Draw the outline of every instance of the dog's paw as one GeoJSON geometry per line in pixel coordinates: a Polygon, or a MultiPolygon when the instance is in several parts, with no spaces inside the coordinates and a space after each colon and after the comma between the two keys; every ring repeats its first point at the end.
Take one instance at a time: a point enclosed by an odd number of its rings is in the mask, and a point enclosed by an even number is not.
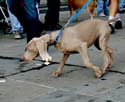
{"type": "Polygon", "coordinates": [[[54,77],[58,77],[62,74],[60,72],[56,71],[54,72],[53,72],[52,76],[54,77]]]}
{"type": "Polygon", "coordinates": [[[48,55],[47,56],[48,61],[52,61],[52,57],[48,55]]]}
{"type": "Polygon", "coordinates": [[[112,64],[109,64],[107,68],[107,69],[111,69],[112,68],[112,64]]]}
{"type": "Polygon", "coordinates": [[[51,63],[47,61],[44,62],[45,65],[49,65],[51,63]]]}
{"type": "Polygon", "coordinates": [[[108,69],[111,69],[113,65],[113,61],[111,59],[110,62],[108,66],[108,69]]]}
{"type": "Polygon", "coordinates": [[[99,68],[97,71],[95,71],[96,78],[100,78],[102,76],[102,72],[99,68]]]}

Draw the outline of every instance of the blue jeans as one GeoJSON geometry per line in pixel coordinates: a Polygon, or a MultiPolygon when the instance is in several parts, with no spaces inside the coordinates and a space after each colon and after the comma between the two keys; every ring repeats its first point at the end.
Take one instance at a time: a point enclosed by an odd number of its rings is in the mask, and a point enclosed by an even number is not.
{"type": "Polygon", "coordinates": [[[23,0],[24,4],[24,8],[25,18],[27,22],[27,28],[26,26],[27,32],[27,41],[29,41],[34,37],[39,37],[41,33],[43,28],[42,29],[42,24],[39,19],[38,9],[36,7],[37,2],[38,4],[38,0],[23,0]]]}
{"type": "Polygon", "coordinates": [[[12,6],[12,2],[9,2],[12,0],[6,0],[7,8],[9,15],[11,28],[12,33],[16,32],[23,33],[23,27],[22,26],[16,17],[10,10],[9,8],[12,6]]]}
{"type": "Polygon", "coordinates": [[[29,42],[32,38],[37,37],[39,37],[43,29],[42,23],[41,23],[39,19],[38,10],[36,6],[36,4],[37,4],[39,0],[10,0],[12,4],[12,6],[10,8],[11,10],[16,16],[19,20],[20,22],[23,26],[27,34],[27,42],[29,42]]]}
{"type": "Polygon", "coordinates": [[[119,8],[121,8],[125,7],[125,0],[119,0],[119,8]]]}
{"type": "Polygon", "coordinates": [[[98,14],[103,13],[106,15],[108,15],[108,0],[98,0],[97,3],[98,14]]]}

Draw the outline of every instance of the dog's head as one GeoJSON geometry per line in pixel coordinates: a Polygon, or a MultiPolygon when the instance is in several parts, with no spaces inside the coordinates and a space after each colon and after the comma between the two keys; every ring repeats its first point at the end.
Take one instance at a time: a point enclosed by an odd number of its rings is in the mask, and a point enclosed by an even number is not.
{"type": "Polygon", "coordinates": [[[39,54],[40,56],[41,57],[43,61],[51,61],[52,60],[51,55],[50,57],[47,51],[47,44],[42,37],[38,38],[33,38],[27,45],[25,49],[25,52],[22,58],[23,61],[29,62],[36,58],[39,54]]]}

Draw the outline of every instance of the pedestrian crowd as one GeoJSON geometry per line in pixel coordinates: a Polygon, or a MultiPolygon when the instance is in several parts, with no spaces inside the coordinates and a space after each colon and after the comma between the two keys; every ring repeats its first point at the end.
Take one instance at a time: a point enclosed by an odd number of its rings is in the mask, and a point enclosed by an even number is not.
{"type": "MultiPolygon", "coordinates": [[[[3,10],[5,13],[5,14],[9,19],[9,24],[10,29],[8,31],[8,25],[4,31],[8,33],[12,33],[13,34],[15,39],[22,39],[23,37],[22,33],[26,32],[27,36],[27,42],[29,42],[33,37],[37,37],[41,36],[43,30],[56,30],[61,29],[62,26],[59,23],[59,18],[60,4],[60,0],[47,0],[47,7],[48,7],[47,11],[45,15],[45,22],[41,22],[39,16],[39,8],[40,0],[0,0],[0,8],[1,6],[0,13],[0,27],[4,28],[1,26],[2,18],[5,18],[2,12],[3,10]]],[[[114,28],[117,29],[122,29],[122,22],[120,17],[120,13],[124,13],[125,11],[125,0],[97,0],[97,12],[98,16],[102,17],[109,16],[109,19],[111,19],[115,17],[116,17],[120,18],[115,22],[111,22],[110,25],[111,29],[112,27],[112,33],[116,32],[115,31],[114,28]]]]}

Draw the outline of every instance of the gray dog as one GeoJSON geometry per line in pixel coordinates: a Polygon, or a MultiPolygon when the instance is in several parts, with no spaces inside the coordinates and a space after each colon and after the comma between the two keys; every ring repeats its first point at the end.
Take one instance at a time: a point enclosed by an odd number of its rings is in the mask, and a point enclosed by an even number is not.
{"type": "MultiPolygon", "coordinates": [[[[66,61],[70,54],[76,53],[80,53],[81,56],[83,60],[85,66],[92,69],[94,71],[97,78],[101,77],[106,71],[106,69],[111,67],[113,63],[113,51],[108,45],[108,43],[111,31],[109,24],[110,21],[106,21],[97,19],[92,19],[94,20],[88,20],[81,22],[78,24],[74,26],[65,28],[61,37],[59,40],[59,41],[55,47],[63,53],[63,57],[60,63],[60,65],[58,69],[53,73],[53,76],[57,77],[60,76],[62,70],[66,61]],[[101,50],[103,55],[103,60],[104,58],[103,64],[100,68],[91,63],[89,58],[88,55],[88,48],[93,45],[94,43],[95,47],[101,50]]],[[[52,45],[53,45],[59,31],[55,31],[50,34],[46,34],[38,38],[34,38],[28,43],[26,47],[26,51],[22,58],[22,60],[29,62],[30,61],[37,57],[39,54],[41,58],[47,62],[48,62],[52,60],[51,55],[50,57],[47,51],[47,49],[48,43],[52,45]]]]}

